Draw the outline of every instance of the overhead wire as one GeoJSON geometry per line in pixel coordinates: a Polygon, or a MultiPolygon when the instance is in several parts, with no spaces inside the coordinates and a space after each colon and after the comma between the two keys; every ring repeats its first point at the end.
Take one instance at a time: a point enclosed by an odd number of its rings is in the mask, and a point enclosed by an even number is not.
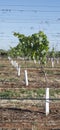
{"type": "Polygon", "coordinates": [[[28,12],[26,13],[31,12],[35,12],[33,13],[42,12],[40,13],[49,12],[47,13],[52,12],[60,12],[60,10],[42,10],[38,9],[40,10],[34,9],[29,9],[31,10],[27,9],[0,9],[0,12],[13,12],[11,11],[18,12],[28,12]]]}
{"type": "Polygon", "coordinates": [[[11,4],[5,3],[7,4],[4,3],[2,4],[0,4],[1,7],[4,6],[2,7],[7,6],[11,6],[9,7],[14,6],[12,7],[16,6],[17,8],[17,6],[22,7],[51,7],[49,8],[53,7],[52,8],[54,7],[57,8],[55,7],[59,8],[60,6],[60,5],[55,4],[55,5],[50,4],[52,5],[46,4],[47,5],[37,4],[33,3],[35,4],[26,4],[28,3],[24,4],[11,4]]]}
{"type": "MultiPolygon", "coordinates": [[[[10,5],[6,4],[8,5],[0,5],[1,9],[0,7],[0,13],[1,13],[8,15],[10,17],[8,14],[8,13],[12,14],[13,12],[15,15],[16,11],[18,15],[18,12],[22,14],[23,13],[27,12],[27,13],[31,12],[29,13],[36,13],[34,14],[39,13],[60,13],[60,10],[56,10],[59,9],[60,9],[60,6],[55,6],[51,5],[53,6],[45,5],[47,6],[39,5],[23,5],[25,4],[19,5],[10,5]],[[17,9],[13,8],[10,7],[20,7],[17,9]],[[38,7],[39,7],[39,9],[34,9],[38,7]],[[41,9],[43,6],[44,10],[41,9]],[[52,11],[53,8],[57,8],[53,10],[52,11]],[[32,9],[30,8],[35,7],[32,9]],[[47,11],[48,6],[49,8],[47,11]],[[18,9],[20,8],[21,8],[23,9],[18,9]],[[45,9],[46,7],[46,11],[45,9]],[[3,7],[5,8],[2,8],[3,7]]],[[[6,23],[4,24],[11,23],[16,23],[14,24],[19,23],[17,24],[23,23],[28,24],[26,23],[30,24],[28,23],[33,23],[33,20],[34,20],[34,24],[42,25],[46,25],[57,24],[55,25],[60,24],[60,18],[57,18],[57,20],[51,21],[52,20],[48,21],[50,20],[44,20],[46,21],[42,20],[41,21],[34,19],[27,19],[28,18],[24,19],[21,19],[17,20],[19,19],[13,20],[12,18],[8,20],[9,19],[5,20],[5,18],[1,18],[3,19],[0,19],[0,23],[6,23]]],[[[55,34],[57,35],[53,34],[51,35],[56,35],[54,36],[59,37],[59,35],[55,34]]],[[[6,39],[8,37],[9,39],[9,36],[6,37],[5,35],[6,39]]],[[[4,16],[1,14],[0,14],[0,16],[4,16]]],[[[33,29],[33,28],[36,29],[34,27],[30,28],[33,29]]],[[[3,37],[4,39],[4,36],[3,37]]]]}

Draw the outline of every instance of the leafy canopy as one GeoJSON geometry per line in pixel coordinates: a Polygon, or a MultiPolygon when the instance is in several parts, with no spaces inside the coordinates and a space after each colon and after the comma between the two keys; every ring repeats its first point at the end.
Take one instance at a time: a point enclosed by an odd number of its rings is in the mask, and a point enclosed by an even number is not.
{"type": "Polygon", "coordinates": [[[23,34],[18,33],[14,32],[14,36],[18,38],[19,40],[19,44],[13,49],[14,48],[11,49],[13,53],[17,56],[28,57],[33,58],[31,59],[41,60],[42,63],[45,62],[46,58],[46,55],[48,51],[49,47],[49,41],[47,39],[46,33],[45,35],[44,32],[40,31],[37,33],[35,33],[30,36],[26,36],[23,34]]]}

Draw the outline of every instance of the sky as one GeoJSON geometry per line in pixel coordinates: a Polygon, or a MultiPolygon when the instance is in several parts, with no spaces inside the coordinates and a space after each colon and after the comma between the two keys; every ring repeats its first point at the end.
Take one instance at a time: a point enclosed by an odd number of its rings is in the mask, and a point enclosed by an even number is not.
{"type": "Polygon", "coordinates": [[[0,49],[8,50],[11,47],[9,46],[14,47],[18,44],[18,38],[16,38],[13,34],[14,32],[21,33],[27,35],[32,35],[34,33],[39,33],[37,32],[42,31],[46,34],[49,41],[50,51],[54,46],[55,50],[59,50],[60,52],[60,0],[0,0],[0,49]]]}

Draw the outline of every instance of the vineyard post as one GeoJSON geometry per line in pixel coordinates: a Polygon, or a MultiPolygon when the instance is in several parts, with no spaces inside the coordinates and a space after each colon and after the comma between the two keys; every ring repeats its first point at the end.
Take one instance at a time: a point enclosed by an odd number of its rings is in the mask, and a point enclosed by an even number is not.
{"type": "Polygon", "coordinates": [[[59,64],[59,59],[57,57],[57,64],[59,64]]]}
{"type": "Polygon", "coordinates": [[[46,117],[49,113],[49,88],[46,88],[46,117]]]}
{"type": "Polygon", "coordinates": [[[51,59],[52,67],[54,67],[54,59],[53,58],[51,59]]]}
{"type": "Polygon", "coordinates": [[[18,72],[18,76],[20,76],[20,66],[19,65],[17,70],[18,72]]]}
{"type": "Polygon", "coordinates": [[[17,71],[19,67],[18,64],[19,63],[16,63],[16,67],[17,71]]]}
{"type": "Polygon", "coordinates": [[[46,111],[46,117],[49,113],[49,94],[48,81],[47,76],[45,72],[44,71],[46,83],[47,88],[46,86],[46,98],[45,96],[46,100],[46,104],[45,106],[46,108],[45,107],[46,111]]]}
{"type": "Polygon", "coordinates": [[[28,81],[27,70],[25,70],[25,81],[27,87],[28,85],[28,81]]]}
{"type": "Polygon", "coordinates": [[[11,64],[13,65],[13,60],[11,60],[11,64]]]}
{"type": "Polygon", "coordinates": [[[14,61],[14,67],[16,67],[16,61],[14,61]]]}
{"type": "Polygon", "coordinates": [[[8,60],[10,61],[11,59],[12,58],[8,56],[8,60]]]}

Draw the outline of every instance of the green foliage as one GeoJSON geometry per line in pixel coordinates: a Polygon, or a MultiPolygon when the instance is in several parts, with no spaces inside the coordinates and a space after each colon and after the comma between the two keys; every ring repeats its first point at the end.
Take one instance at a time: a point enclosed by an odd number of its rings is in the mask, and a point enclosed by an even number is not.
{"type": "Polygon", "coordinates": [[[55,53],[54,46],[50,52],[50,57],[54,58],[55,57],[55,53]]]}
{"type": "MultiPolygon", "coordinates": [[[[34,89],[28,90],[24,88],[21,88],[21,89],[17,91],[18,90],[11,90],[13,89],[9,90],[5,90],[1,92],[0,93],[0,97],[3,98],[19,98],[17,97],[24,98],[22,97],[27,98],[39,98],[43,97],[41,98],[45,97],[45,89],[44,88],[34,89]]],[[[50,89],[50,97],[59,97],[60,93],[60,89],[50,89]]]]}
{"type": "Polygon", "coordinates": [[[0,93],[0,97],[7,98],[12,97],[13,96],[13,92],[8,90],[1,92],[0,93]]]}
{"type": "Polygon", "coordinates": [[[8,51],[1,49],[0,50],[0,56],[5,57],[7,57],[8,53],[8,51]]]}
{"type": "Polygon", "coordinates": [[[40,31],[40,32],[33,34],[30,36],[26,36],[22,34],[20,34],[15,32],[14,35],[15,36],[19,39],[19,43],[15,48],[11,48],[10,53],[12,56],[17,56],[26,57],[30,58],[29,57],[32,59],[40,60],[42,63],[45,63],[46,59],[46,55],[48,51],[49,47],[49,43],[47,39],[47,36],[43,33],[45,32],[40,31]]]}

